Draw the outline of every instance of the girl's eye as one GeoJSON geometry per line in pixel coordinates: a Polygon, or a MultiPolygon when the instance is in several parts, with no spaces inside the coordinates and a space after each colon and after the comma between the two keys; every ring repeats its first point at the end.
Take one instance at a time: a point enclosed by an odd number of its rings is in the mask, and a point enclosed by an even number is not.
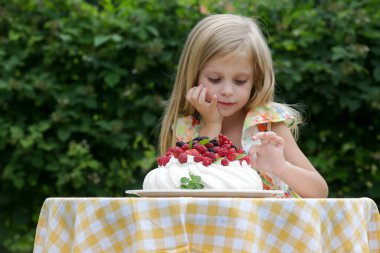
{"type": "Polygon", "coordinates": [[[212,78],[208,77],[208,80],[212,83],[218,83],[222,80],[219,78],[212,78]]]}
{"type": "Polygon", "coordinates": [[[246,80],[235,80],[235,83],[238,85],[242,85],[246,83],[248,81],[246,80]]]}

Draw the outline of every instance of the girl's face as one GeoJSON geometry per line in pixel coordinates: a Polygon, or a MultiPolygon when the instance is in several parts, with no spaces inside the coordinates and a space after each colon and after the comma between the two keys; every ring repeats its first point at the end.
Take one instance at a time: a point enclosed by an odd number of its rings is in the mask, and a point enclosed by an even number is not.
{"type": "Polygon", "coordinates": [[[204,85],[207,90],[206,97],[206,101],[210,102],[213,96],[216,95],[218,103],[218,109],[223,117],[228,117],[242,112],[242,110],[249,100],[253,84],[253,67],[251,62],[248,57],[244,57],[237,55],[227,55],[220,57],[216,57],[208,61],[205,66],[200,72],[198,80],[198,85],[204,85]]]}

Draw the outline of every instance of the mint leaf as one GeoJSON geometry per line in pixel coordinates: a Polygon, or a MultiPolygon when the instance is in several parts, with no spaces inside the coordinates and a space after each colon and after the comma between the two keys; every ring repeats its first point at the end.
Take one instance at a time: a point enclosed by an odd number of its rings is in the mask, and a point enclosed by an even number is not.
{"type": "Polygon", "coordinates": [[[190,180],[190,179],[186,177],[182,177],[180,180],[181,183],[184,184],[188,183],[190,180]]]}
{"type": "Polygon", "coordinates": [[[204,139],[198,142],[203,145],[204,145],[210,142],[210,140],[208,139],[204,139]]]}
{"type": "Polygon", "coordinates": [[[240,154],[236,155],[236,160],[238,160],[248,155],[244,153],[242,154],[240,154]]]}
{"type": "Polygon", "coordinates": [[[180,181],[181,182],[180,189],[203,189],[204,187],[204,186],[201,182],[201,177],[193,174],[189,173],[190,178],[184,177],[181,178],[180,181]]]}

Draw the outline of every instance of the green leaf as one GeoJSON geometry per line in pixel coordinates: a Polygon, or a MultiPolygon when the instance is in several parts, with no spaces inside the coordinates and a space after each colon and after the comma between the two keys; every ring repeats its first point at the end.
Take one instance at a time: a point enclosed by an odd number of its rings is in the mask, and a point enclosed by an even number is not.
{"type": "Polygon", "coordinates": [[[104,79],[106,83],[107,83],[109,87],[113,87],[119,82],[121,78],[120,74],[119,74],[115,72],[107,72],[104,79]]]}
{"type": "Polygon", "coordinates": [[[192,175],[191,173],[190,177],[193,182],[201,182],[201,177],[196,175],[192,175]]]}
{"type": "Polygon", "coordinates": [[[236,160],[238,160],[248,155],[244,153],[242,154],[240,154],[236,155],[236,160]]]}
{"type": "Polygon", "coordinates": [[[110,39],[110,36],[106,35],[107,36],[101,35],[97,35],[94,40],[94,46],[97,47],[98,47],[106,42],[110,39]]]}
{"type": "Polygon", "coordinates": [[[204,145],[210,142],[210,140],[208,139],[204,139],[198,142],[203,145],[204,145]]]}
{"type": "Polygon", "coordinates": [[[11,137],[13,139],[19,140],[19,139],[23,138],[24,134],[23,130],[20,128],[16,126],[12,126],[10,129],[11,137]]]}
{"type": "Polygon", "coordinates": [[[180,180],[181,183],[184,184],[188,183],[190,180],[190,179],[186,177],[182,177],[180,180]]]}
{"type": "Polygon", "coordinates": [[[71,134],[71,130],[67,127],[62,127],[57,130],[57,135],[60,141],[64,142],[69,139],[69,138],[71,134]]]}

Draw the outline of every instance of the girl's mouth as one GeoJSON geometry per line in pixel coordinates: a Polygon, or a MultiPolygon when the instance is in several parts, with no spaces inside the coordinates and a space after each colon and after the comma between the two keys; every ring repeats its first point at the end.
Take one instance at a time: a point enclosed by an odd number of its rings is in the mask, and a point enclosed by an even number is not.
{"type": "Polygon", "coordinates": [[[218,104],[225,106],[231,106],[235,104],[231,102],[230,102],[218,102],[218,104]]]}

